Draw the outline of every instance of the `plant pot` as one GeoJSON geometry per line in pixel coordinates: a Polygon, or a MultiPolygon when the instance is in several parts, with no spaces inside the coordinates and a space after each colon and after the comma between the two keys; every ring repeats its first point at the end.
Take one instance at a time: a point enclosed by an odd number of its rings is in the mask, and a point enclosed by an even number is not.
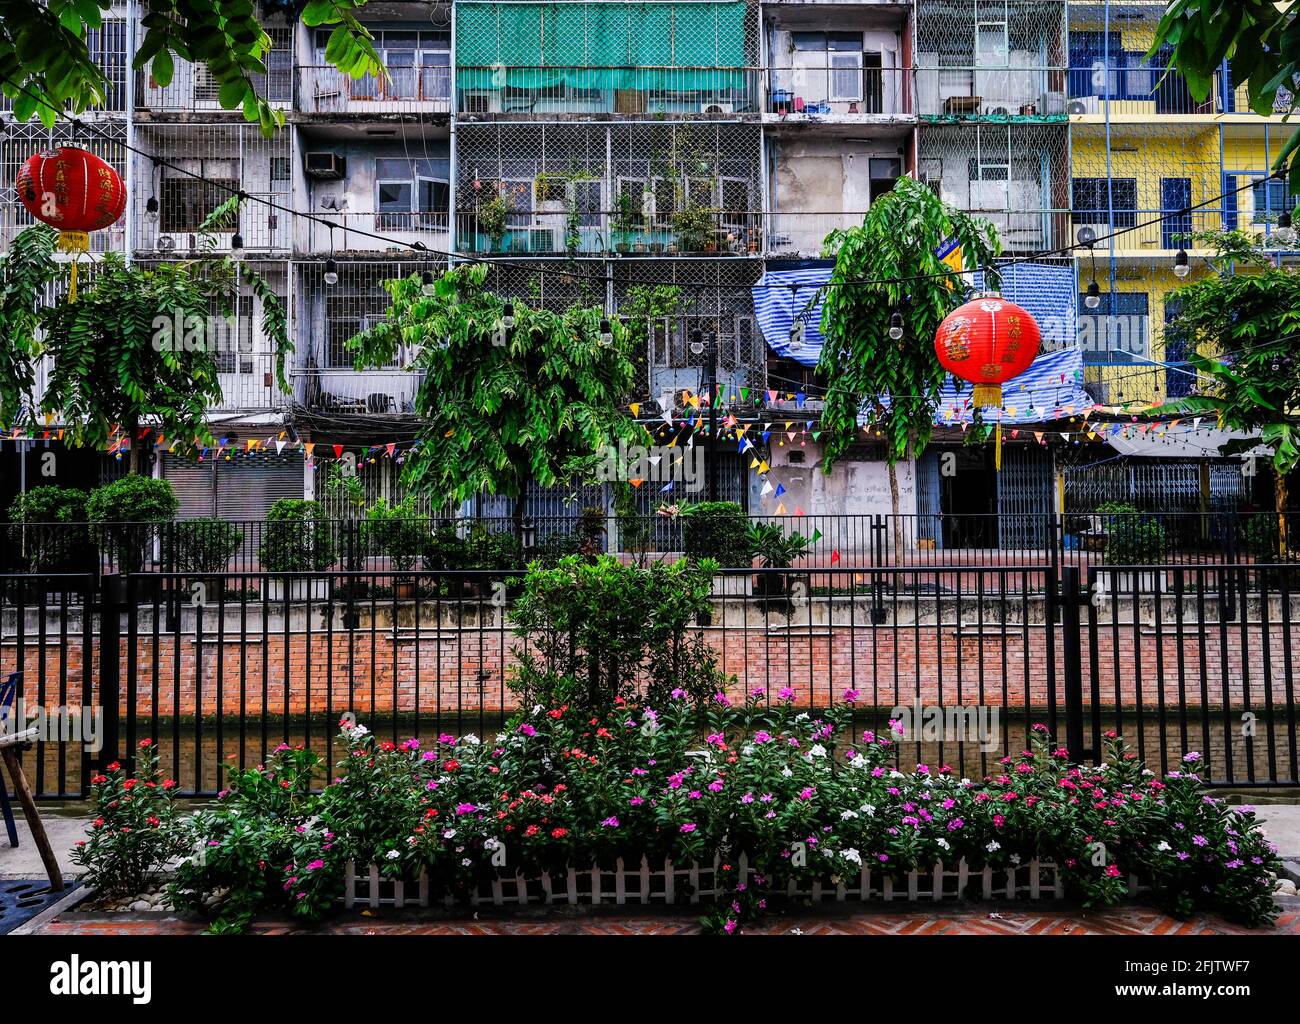
{"type": "Polygon", "coordinates": [[[331,580],[326,577],[293,577],[289,578],[271,578],[267,584],[267,600],[271,603],[317,601],[329,600],[331,595],[331,580]]]}
{"type": "Polygon", "coordinates": [[[630,251],[630,245],[625,242],[621,242],[615,244],[615,251],[621,254],[625,254],[630,251]]]}
{"type": "Polygon", "coordinates": [[[1111,593],[1118,595],[1135,594],[1139,596],[1158,594],[1164,589],[1164,573],[1160,571],[1146,570],[1138,571],[1126,570],[1116,567],[1103,567],[1103,577],[1110,585],[1111,593]]]}

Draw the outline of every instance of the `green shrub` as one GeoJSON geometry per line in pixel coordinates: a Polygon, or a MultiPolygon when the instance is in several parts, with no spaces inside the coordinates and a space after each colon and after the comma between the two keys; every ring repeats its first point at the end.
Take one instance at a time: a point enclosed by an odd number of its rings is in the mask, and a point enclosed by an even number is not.
{"type": "Polygon", "coordinates": [[[169,481],[132,474],[92,490],[87,502],[87,517],[92,525],[92,534],[103,552],[114,558],[121,572],[139,572],[143,567],[150,547],[157,536],[159,524],[171,522],[179,509],[179,502],[169,481]]]}
{"type": "Polygon", "coordinates": [[[1140,512],[1134,505],[1120,502],[1107,502],[1097,507],[1096,514],[1102,517],[1102,525],[1106,535],[1105,564],[1118,566],[1155,564],[1162,561],[1166,550],[1166,540],[1164,527],[1157,518],[1140,512]]]}
{"type": "Polygon", "coordinates": [[[429,534],[429,519],[420,515],[413,498],[408,498],[396,504],[390,504],[387,499],[380,498],[367,509],[362,525],[362,539],[366,548],[388,555],[395,571],[410,572],[427,547],[429,534]]]}
{"type": "Polygon", "coordinates": [[[747,535],[747,519],[741,506],[735,502],[720,501],[700,503],[683,507],[680,512],[683,534],[684,553],[690,560],[711,559],[726,568],[750,565],[750,559],[747,535]]]}
{"type": "Polygon", "coordinates": [[[312,793],[320,765],[320,757],[307,749],[292,749],[282,743],[259,768],[231,771],[231,782],[214,805],[196,812],[186,823],[192,854],[178,865],[170,891],[175,907],[214,917],[210,932],[242,931],[259,909],[268,908],[312,919],[318,918],[342,892],[343,851],[334,849],[329,828],[319,818],[320,798],[312,793]]]}
{"type": "Polygon", "coordinates": [[[465,555],[463,569],[494,571],[520,570],[524,566],[521,540],[513,532],[494,532],[482,525],[475,525],[465,541],[465,555]]]}
{"type": "Polygon", "coordinates": [[[1253,513],[1245,515],[1241,518],[1238,533],[1241,546],[1255,561],[1268,563],[1278,561],[1280,557],[1280,532],[1278,516],[1274,513],[1253,513]]]}
{"type": "Polygon", "coordinates": [[[749,556],[759,558],[761,567],[770,568],[790,568],[796,559],[804,555],[809,545],[808,539],[798,532],[793,532],[787,535],[783,527],[778,523],[754,523],[748,524],[746,538],[749,556]]]}
{"type": "Polygon", "coordinates": [[[231,523],[218,518],[199,518],[176,521],[169,530],[170,546],[170,563],[174,571],[192,574],[208,574],[226,572],[230,558],[237,552],[243,541],[243,532],[231,523]]]}
{"type": "Polygon", "coordinates": [[[614,556],[601,556],[593,561],[570,555],[553,568],[531,567],[511,616],[517,635],[528,640],[528,649],[517,648],[520,666],[510,684],[521,696],[521,703],[570,703],[585,707],[609,707],[616,698],[630,699],[642,693],[652,706],[660,706],[676,690],[703,699],[722,686],[714,652],[694,625],[701,613],[708,611],[714,562],[655,563],[646,568],[623,564],[614,556]]]}
{"type": "Polygon", "coordinates": [[[77,489],[49,485],[36,487],[16,497],[9,509],[9,519],[24,527],[21,531],[10,529],[9,543],[23,552],[23,564],[28,571],[48,573],[92,571],[94,559],[94,549],[87,526],[87,493],[77,489]]]}
{"type": "Polygon", "coordinates": [[[259,547],[259,558],[264,569],[273,572],[298,572],[329,569],[335,561],[335,546],[330,522],[325,519],[320,504],[312,499],[278,499],[267,513],[264,536],[259,547]]]}
{"type": "Polygon", "coordinates": [[[97,814],[87,829],[87,839],[77,842],[71,854],[72,862],[85,870],[85,883],[103,896],[131,896],[149,891],[159,878],[165,865],[188,847],[172,801],[175,782],[160,776],[156,743],[146,739],[139,744],[136,771],[129,776],[117,761],[108,765],[103,773],[91,777],[92,799],[97,814]]]}

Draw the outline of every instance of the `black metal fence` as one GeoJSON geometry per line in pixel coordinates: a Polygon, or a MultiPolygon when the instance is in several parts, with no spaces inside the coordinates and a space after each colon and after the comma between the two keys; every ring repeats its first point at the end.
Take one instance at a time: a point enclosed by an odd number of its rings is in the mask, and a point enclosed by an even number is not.
{"type": "MultiPolygon", "coordinates": [[[[935,563],[923,565],[730,570],[716,577],[711,612],[693,627],[709,642],[737,697],[755,690],[774,700],[786,691],[800,707],[819,708],[850,695],[857,709],[855,730],[884,729],[892,716],[909,719],[898,764],[948,764],[970,777],[999,771],[999,759],[1025,748],[1031,728],[1040,721],[1079,758],[1100,757],[1106,732],[1119,731],[1154,769],[1167,771],[1195,752],[1195,770],[1218,786],[1299,786],[1294,679],[1300,565],[1257,563],[1148,564],[1110,568],[1036,563],[977,565],[935,563]]],[[[164,764],[186,794],[219,791],[231,767],[258,764],[280,743],[309,745],[333,762],[332,738],[344,713],[391,739],[471,731],[488,742],[515,703],[509,679],[528,638],[516,636],[508,617],[517,577],[493,571],[346,572],[0,576],[0,672],[22,672],[17,715],[41,715],[42,738],[27,756],[34,787],[43,798],[82,797],[94,767],[127,757],[142,738],[158,740],[164,764]]]]}
{"type": "MultiPolygon", "coordinates": [[[[520,530],[510,518],[427,518],[373,522],[353,518],[298,521],[180,520],[164,523],[78,523],[0,524],[0,571],[58,573],[164,572],[185,573],[334,570],[355,572],[517,568],[534,559],[552,560],[569,553],[609,552],[631,561],[664,559],[711,552],[692,549],[688,520],[683,516],[597,514],[528,517],[520,530]]],[[[1289,561],[1295,558],[1300,519],[1295,512],[1118,512],[1081,515],[911,514],[744,515],[723,527],[741,536],[749,523],[775,524],[808,542],[790,567],[844,567],[1049,564],[1086,567],[1137,563],[1222,564],[1289,561]]],[[[727,546],[735,566],[748,567],[744,543],[727,546]]]]}

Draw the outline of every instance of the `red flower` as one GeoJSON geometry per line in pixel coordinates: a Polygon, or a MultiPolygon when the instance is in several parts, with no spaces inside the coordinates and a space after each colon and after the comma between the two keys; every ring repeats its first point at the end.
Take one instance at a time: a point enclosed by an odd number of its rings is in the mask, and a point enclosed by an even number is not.
{"type": "Polygon", "coordinates": [[[554,828],[551,833],[552,838],[556,839],[560,839],[564,837],[568,834],[568,830],[562,827],[554,828]]]}
{"type": "Polygon", "coordinates": [[[460,766],[459,762],[455,758],[450,758],[443,762],[443,766],[444,770],[451,772],[458,770],[460,766]]]}

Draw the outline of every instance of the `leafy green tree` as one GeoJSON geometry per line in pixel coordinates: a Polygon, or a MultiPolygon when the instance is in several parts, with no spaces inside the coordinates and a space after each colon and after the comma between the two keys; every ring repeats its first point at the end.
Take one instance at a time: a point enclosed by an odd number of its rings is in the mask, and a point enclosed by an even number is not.
{"type": "MultiPolygon", "coordinates": [[[[1300,23],[1296,23],[1297,0],[1172,0],[1158,24],[1148,58],[1167,45],[1173,47],[1172,65],[1183,75],[1194,98],[1202,103],[1213,90],[1215,75],[1227,59],[1234,87],[1246,87],[1251,109],[1262,115],[1274,114],[1280,88],[1291,93],[1290,109],[1294,113],[1300,93],[1295,84],[1300,73],[1300,23]]],[[[1289,168],[1291,192],[1300,192],[1300,164],[1292,160],[1300,139],[1300,134],[1292,133],[1275,159],[1274,169],[1282,173],[1289,168]]]]}
{"type": "Polygon", "coordinates": [[[126,263],[120,254],[110,253],[94,265],[91,279],[74,300],[48,297],[66,269],[51,258],[57,232],[43,225],[19,233],[8,257],[0,263],[0,318],[11,343],[0,350],[0,414],[6,427],[36,424],[40,412],[64,425],[68,444],[104,449],[119,427],[132,439],[132,470],[143,468],[136,436],[144,425],[187,446],[210,439],[206,412],[223,397],[211,328],[220,316],[231,317],[241,281],[262,301],[263,329],[275,348],[278,385],[288,391],[284,362],[291,349],[283,305],[265,281],[244,264],[227,257],[159,264],[152,269],[126,263]],[[37,394],[34,366],[41,357],[49,360],[44,392],[37,394]]]}
{"type": "Polygon", "coordinates": [[[960,279],[945,275],[950,269],[936,254],[949,238],[962,245],[964,267],[994,270],[989,261],[1002,251],[993,225],[951,209],[927,186],[906,175],[872,205],[861,226],[833,232],[826,238],[825,251],[836,258],[823,305],[821,329],[825,342],[817,370],[827,384],[823,416],[824,470],[828,473],[856,439],[859,413],[868,412],[884,439],[895,525],[895,543],[900,544],[897,462],[920,452],[929,440],[945,373],[934,350],[933,338],[940,322],[966,298],[960,279]],[[903,335],[895,341],[889,333],[894,313],[901,315],[903,335]],[[851,283],[865,280],[882,282],[869,285],[851,283]]]}
{"type": "MultiPolygon", "coordinates": [[[[0,89],[13,103],[13,114],[22,122],[35,115],[49,128],[67,106],[77,113],[105,103],[108,81],[87,48],[87,31],[100,27],[114,0],[6,0],[0,7],[0,89]]],[[[136,70],[148,67],[154,80],[164,87],[172,81],[176,60],[206,65],[219,87],[219,99],[223,109],[241,109],[247,121],[256,121],[268,137],[283,123],[283,115],[257,94],[258,80],[267,74],[265,59],[272,41],[259,22],[256,0],[139,0],[143,32],[133,65],[136,70]]],[[[291,23],[299,17],[308,26],[333,26],[324,59],[352,77],[385,73],[371,35],[355,16],[366,0],[273,0],[262,5],[266,14],[284,13],[291,23]]]]}
{"type": "Polygon", "coordinates": [[[1224,456],[1242,454],[1262,444],[1270,448],[1280,535],[1285,542],[1286,475],[1300,462],[1300,362],[1296,355],[1300,324],[1300,273],[1279,267],[1234,247],[1229,254],[1238,266],[1245,256],[1246,272],[1234,272],[1228,260],[1217,260],[1223,272],[1208,275],[1171,293],[1168,301],[1176,303],[1180,313],[1166,326],[1166,338],[1182,337],[1189,362],[1198,375],[1198,394],[1174,400],[1165,407],[1187,413],[1214,414],[1220,427],[1259,436],[1227,442],[1220,451],[1224,456]]]}
{"type": "Polygon", "coordinates": [[[488,267],[461,265],[434,277],[427,291],[418,275],[385,283],[393,302],[384,320],[349,341],[358,369],[392,364],[402,346],[417,351],[410,368],[422,374],[414,406],[422,422],[418,443],[405,460],[402,478],[410,490],[459,503],[483,492],[513,497],[516,533],[522,530],[527,488],[532,481],[544,486],[589,473],[604,446],[621,438],[634,442],[644,439],[645,431],[622,411],[634,381],[634,369],[626,354],[626,333],[616,318],[611,324],[612,344],[600,343],[602,311],[599,307],[573,307],[562,313],[513,301],[514,328],[503,326],[505,300],[484,288],[488,267]]]}

